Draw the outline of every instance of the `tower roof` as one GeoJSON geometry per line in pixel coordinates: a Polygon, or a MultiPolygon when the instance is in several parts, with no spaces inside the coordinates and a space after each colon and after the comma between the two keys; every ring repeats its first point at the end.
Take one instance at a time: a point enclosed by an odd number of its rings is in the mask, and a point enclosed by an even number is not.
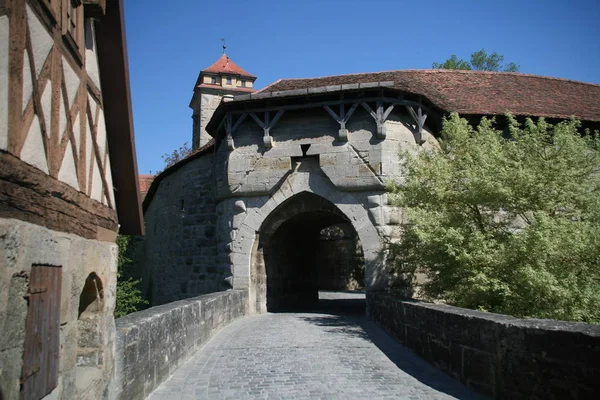
{"type": "Polygon", "coordinates": [[[255,76],[247,72],[240,67],[236,64],[224,53],[216,62],[207,68],[201,71],[203,73],[231,74],[238,75],[251,78],[256,78],[255,76]]]}

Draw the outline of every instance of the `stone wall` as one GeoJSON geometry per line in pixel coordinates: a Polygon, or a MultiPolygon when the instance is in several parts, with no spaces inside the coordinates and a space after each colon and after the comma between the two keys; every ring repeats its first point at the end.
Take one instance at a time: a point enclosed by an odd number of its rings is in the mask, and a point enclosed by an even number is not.
{"type": "Polygon", "coordinates": [[[594,399],[600,391],[600,326],[551,320],[529,319],[518,319],[508,316],[409,300],[402,300],[381,292],[369,292],[367,296],[367,315],[383,326],[400,341],[436,366],[475,390],[495,398],[524,399],[594,399]]]}
{"type": "MultiPolygon", "coordinates": [[[[339,125],[321,106],[309,109],[287,110],[270,132],[270,140],[265,141],[263,129],[250,117],[243,119],[229,139],[217,138],[214,149],[184,161],[154,180],[158,187],[147,200],[145,250],[145,259],[142,263],[142,285],[150,286],[152,304],[156,305],[230,288],[249,289],[256,313],[266,310],[264,291],[269,289],[264,276],[256,273],[257,268],[266,268],[261,248],[256,242],[264,232],[266,219],[287,202],[310,192],[332,205],[340,212],[341,219],[330,223],[347,222],[355,234],[362,251],[361,267],[345,271],[339,266],[348,263],[338,257],[333,260],[324,256],[323,263],[336,264],[326,276],[339,281],[338,285],[363,286],[369,290],[384,288],[388,284],[381,250],[383,241],[397,236],[402,216],[399,209],[389,204],[384,185],[386,179],[402,179],[399,149],[415,151],[437,147],[436,140],[427,126],[423,132],[426,142],[420,146],[415,142],[414,127],[404,108],[396,107],[385,122],[386,138],[377,135],[377,125],[372,116],[359,106],[346,126],[348,135],[340,136],[339,125]],[[365,276],[343,284],[345,277],[358,271],[365,276]]],[[[303,209],[300,205],[294,218],[315,211],[303,209]]],[[[199,104],[198,91],[192,103],[199,104]]],[[[292,228],[288,240],[294,241],[292,228]]],[[[310,229],[322,224],[318,220],[310,229]]],[[[347,242],[348,252],[353,245],[347,242]]]]}
{"type": "MultiPolygon", "coordinates": [[[[58,385],[44,398],[49,399],[86,398],[91,399],[100,398],[111,390],[113,374],[113,352],[115,329],[113,316],[115,301],[117,258],[117,247],[114,243],[85,239],[76,235],[60,232],[17,220],[0,219],[0,398],[7,400],[18,399],[21,395],[19,386],[23,365],[23,359],[26,337],[26,321],[30,308],[33,269],[37,266],[52,266],[58,270],[62,278],[59,286],[60,291],[54,292],[51,284],[43,292],[60,305],[55,325],[44,336],[44,349],[49,346],[48,341],[58,338],[58,353],[53,355],[58,359],[58,385]],[[90,282],[94,291],[87,291],[90,282]]],[[[30,335],[40,334],[30,331],[30,335]]],[[[39,322],[39,326],[46,326],[39,322]]]]}
{"type": "Polygon", "coordinates": [[[227,291],[184,300],[152,308],[131,314],[116,320],[117,333],[116,340],[116,391],[115,398],[128,400],[145,399],[153,390],[170,376],[176,368],[184,362],[220,329],[234,320],[246,314],[248,307],[247,291],[227,291]]]}
{"type": "Polygon", "coordinates": [[[144,247],[143,269],[141,277],[148,290],[147,296],[153,306],[230,288],[225,279],[231,276],[231,270],[227,265],[217,266],[216,259],[216,208],[213,198],[212,155],[208,154],[190,161],[174,172],[163,178],[145,214],[146,233],[144,247]]]}

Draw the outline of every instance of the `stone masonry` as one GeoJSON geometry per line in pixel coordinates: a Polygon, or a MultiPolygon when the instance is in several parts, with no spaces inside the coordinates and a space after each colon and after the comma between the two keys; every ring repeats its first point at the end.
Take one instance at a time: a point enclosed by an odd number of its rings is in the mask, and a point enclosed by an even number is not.
{"type": "MultiPolygon", "coordinates": [[[[282,287],[294,287],[290,279],[297,279],[298,273],[279,279],[278,288],[268,284],[276,263],[290,262],[273,258],[272,238],[280,237],[286,225],[290,243],[300,243],[328,226],[345,223],[357,237],[364,262],[364,285],[369,290],[385,287],[387,281],[381,245],[386,238],[393,237],[402,218],[399,210],[388,205],[385,184],[387,179],[401,179],[401,160],[398,149],[414,151],[435,147],[437,142],[426,124],[419,127],[404,107],[390,107],[385,119],[374,120],[375,110],[383,111],[378,99],[381,89],[347,93],[357,98],[333,107],[353,116],[341,125],[320,106],[303,106],[304,99],[289,98],[287,105],[301,103],[286,112],[263,111],[264,102],[244,99],[221,103],[208,128],[218,137],[214,144],[164,172],[155,181],[153,190],[145,202],[146,235],[144,267],[152,287],[152,303],[157,304],[229,288],[249,290],[253,312],[267,311],[271,294],[290,291],[282,287]],[[304,192],[315,195],[323,205],[306,204],[299,200],[304,192]],[[237,129],[224,137],[213,131],[222,129],[223,124],[237,129]],[[236,111],[239,107],[252,112],[236,111]]],[[[340,93],[320,95],[319,99],[339,98],[340,93]]],[[[310,245],[304,250],[316,253],[315,246],[310,245]]],[[[318,285],[310,289],[315,293],[318,285]]]]}

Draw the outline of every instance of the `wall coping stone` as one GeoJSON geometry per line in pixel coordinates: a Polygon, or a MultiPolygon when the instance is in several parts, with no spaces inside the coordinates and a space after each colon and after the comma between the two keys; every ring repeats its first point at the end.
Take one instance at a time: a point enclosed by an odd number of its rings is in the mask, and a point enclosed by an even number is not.
{"type": "Polygon", "coordinates": [[[227,290],[165,304],[130,314],[116,320],[115,394],[113,398],[131,400],[144,399],[173,373],[176,368],[184,362],[219,330],[234,320],[248,313],[248,292],[244,290],[227,290]]]}
{"type": "Polygon", "coordinates": [[[591,398],[600,391],[600,330],[600,325],[542,319],[520,319],[505,315],[466,309],[442,304],[436,304],[410,299],[402,299],[388,293],[369,291],[367,295],[367,315],[386,329],[402,343],[436,366],[474,390],[496,398],[551,399],[572,398],[576,399],[591,398]]]}

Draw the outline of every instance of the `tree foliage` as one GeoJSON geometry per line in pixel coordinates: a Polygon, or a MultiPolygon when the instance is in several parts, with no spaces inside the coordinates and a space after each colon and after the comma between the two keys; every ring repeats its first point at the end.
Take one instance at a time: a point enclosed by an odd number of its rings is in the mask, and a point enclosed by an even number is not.
{"type": "Polygon", "coordinates": [[[469,62],[458,58],[455,54],[451,55],[450,58],[441,63],[433,62],[432,67],[436,69],[474,70],[485,71],[519,72],[519,66],[513,62],[504,64],[504,57],[496,52],[494,52],[488,55],[484,48],[471,54],[469,62]]]}
{"type": "Polygon", "coordinates": [[[416,154],[404,153],[406,176],[404,184],[389,184],[391,203],[403,208],[411,222],[403,226],[403,235],[399,243],[390,246],[395,260],[394,270],[397,276],[413,277],[416,272],[424,272],[428,278],[419,288],[427,299],[441,299],[458,306],[525,317],[546,318],[600,323],[600,143],[597,133],[579,132],[580,122],[574,119],[552,125],[541,118],[536,122],[528,118],[522,126],[511,116],[507,114],[507,129],[498,131],[494,120],[485,119],[475,128],[455,113],[444,120],[440,149],[416,154]]]}
{"type": "Polygon", "coordinates": [[[193,154],[194,152],[193,148],[188,144],[190,143],[186,142],[177,149],[174,150],[170,153],[165,153],[162,157],[165,164],[165,169],[168,168],[182,160],[193,154]]]}
{"type": "Polygon", "coordinates": [[[130,275],[130,271],[133,261],[131,258],[131,254],[134,249],[131,241],[131,237],[120,234],[117,238],[118,251],[117,280],[116,305],[114,314],[115,318],[118,318],[139,310],[144,305],[149,303],[142,297],[141,291],[138,286],[140,280],[133,279],[130,275]]]}

